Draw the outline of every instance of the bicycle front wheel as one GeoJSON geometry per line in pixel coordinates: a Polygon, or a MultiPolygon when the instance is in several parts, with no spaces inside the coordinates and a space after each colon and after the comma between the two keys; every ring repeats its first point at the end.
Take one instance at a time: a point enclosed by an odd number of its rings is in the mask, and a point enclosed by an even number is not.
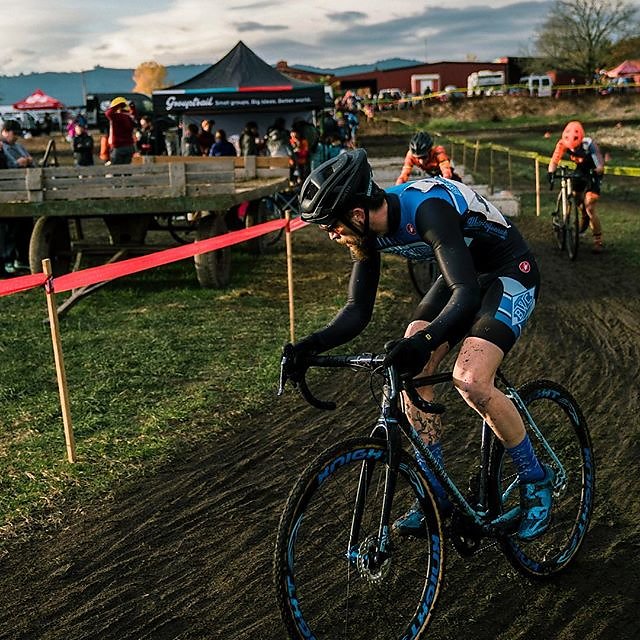
{"type": "Polygon", "coordinates": [[[289,496],[280,522],[274,558],[274,575],[278,606],[291,639],[314,638],[318,640],[420,638],[429,624],[443,576],[443,537],[441,521],[431,492],[414,459],[402,450],[389,524],[380,540],[379,530],[388,469],[387,441],[361,437],[338,444],[324,452],[303,473],[289,496]],[[400,538],[390,526],[410,507],[417,498],[425,514],[425,536],[420,538],[400,538]],[[350,540],[354,521],[359,532],[356,539],[350,540]]]}
{"type": "MultiPolygon", "coordinates": [[[[550,381],[540,380],[525,384],[518,392],[539,433],[528,425],[528,416],[523,416],[538,458],[553,469],[555,476],[553,495],[552,521],[548,530],[538,538],[528,543],[522,542],[514,535],[501,539],[502,548],[510,563],[521,572],[532,577],[546,577],[557,573],[567,567],[579,550],[587,532],[594,504],[595,466],[590,437],[585,419],[578,405],[569,392],[560,385],[550,381]]],[[[492,448],[490,483],[491,506],[496,514],[508,512],[519,504],[516,470],[501,444],[496,439],[492,448]]]]}
{"type": "Polygon", "coordinates": [[[568,256],[572,261],[576,259],[578,252],[580,228],[580,218],[578,206],[573,197],[568,204],[567,216],[565,220],[566,240],[566,248],[568,256]]]}

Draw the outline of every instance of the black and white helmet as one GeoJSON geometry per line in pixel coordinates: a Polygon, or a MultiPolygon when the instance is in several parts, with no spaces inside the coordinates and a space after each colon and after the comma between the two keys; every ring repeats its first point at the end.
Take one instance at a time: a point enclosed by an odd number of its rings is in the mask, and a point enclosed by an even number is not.
{"type": "Polygon", "coordinates": [[[427,156],[433,146],[433,140],[430,134],[426,132],[420,131],[413,136],[410,142],[410,152],[416,156],[427,156]]]}
{"type": "Polygon", "coordinates": [[[348,209],[356,196],[370,196],[379,189],[373,180],[372,171],[367,159],[367,153],[362,149],[354,149],[341,154],[325,162],[312,171],[305,181],[300,191],[299,198],[301,217],[304,221],[317,224],[331,224],[340,218],[348,209]]]}

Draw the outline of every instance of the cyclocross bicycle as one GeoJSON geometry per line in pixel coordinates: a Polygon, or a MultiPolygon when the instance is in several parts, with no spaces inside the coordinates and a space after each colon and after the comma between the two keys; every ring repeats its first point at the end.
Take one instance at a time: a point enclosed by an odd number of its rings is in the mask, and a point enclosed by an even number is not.
{"type": "MultiPolygon", "coordinates": [[[[560,188],[557,198],[556,207],[552,214],[553,235],[559,250],[566,250],[570,260],[575,260],[578,253],[579,237],[582,230],[581,225],[582,220],[588,219],[584,203],[582,199],[578,197],[574,190],[573,181],[579,179],[584,180],[584,176],[574,171],[570,171],[567,167],[560,165],[553,176],[560,178],[560,188]]],[[[553,188],[553,181],[550,187],[553,188]]]]}
{"type": "MultiPolygon", "coordinates": [[[[460,554],[470,556],[478,551],[484,538],[492,539],[515,568],[531,578],[547,578],[565,569],[575,557],[587,533],[594,502],[595,467],[589,433],[582,412],[569,392],[558,384],[545,380],[533,381],[516,390],[499,371],[500,384],[522,416],[541,460],[555,471],[553,518],[550,528],[536,540],[524,544],[515,535],[519,519],[519,498],[517,474],[507,454],[486,423],[482,425],[477,469],[467,493],[458,488],[446,470],[438,464],[401,411],[401,393],[404,389],[415,404],[430,413],[443,413],[444,405],[422,401],[415,387],[452,381],[451,373],[440,373],[413,381],[402,380],[393,366],[383,367],[384,355],[361,354],[311,356],[308,367],[336,367],[369,372],[372,383],[379,378],[381,392],[372,391],[381,412],[370,436],[343,440],[324,451],[301,473],[286,502],[279,526],[274,557],[274,579],[279,609],[290,638],[410,640],[425,637],[443,581],[445,547],[443,517],[428,478],[408,450],[418,449],[453,503],[453,513],[447,517],[447,535],[460,554]],[[401,537],[391,526],[417,498],[426,518],[423,537],[401,537]]],[[[305,399],[316,408],[331,409],[336,405],[316,398],[307,386],[306,371],[296,383],[305,399]]],[[[279,392],[284,391],[291,352],[287,346],[283,353],[279,392]]]]}

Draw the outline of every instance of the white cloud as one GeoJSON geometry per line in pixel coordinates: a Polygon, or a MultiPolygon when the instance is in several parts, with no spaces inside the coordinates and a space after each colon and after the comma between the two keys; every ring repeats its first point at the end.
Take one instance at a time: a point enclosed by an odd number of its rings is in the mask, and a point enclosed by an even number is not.
{"type": "Polygon", "coordinates": [[[463,60],[469,53],[486,60],[505,55],[517,55],[520,46],[528,43],[536,23],[544,19],[551,0],[459,0],[446,6],[412,0],[370,0],[366,2],[316,0],[312,3],[289,0],[157,0],[147,3],[122,0],[23,0],[13,13],[10,26],[3,30],[3,45],[0,51],[0,72],[5,75],[38,71],[76,71],[96,66],[134,68],[143,61],[154,60],[166,65],[193,63],[212,63],[228,52],[240,39],[268,62],[285,59],[292,63],[331,67],[359,63],[368,63],[391,57],[435,60],[463,60]]]}

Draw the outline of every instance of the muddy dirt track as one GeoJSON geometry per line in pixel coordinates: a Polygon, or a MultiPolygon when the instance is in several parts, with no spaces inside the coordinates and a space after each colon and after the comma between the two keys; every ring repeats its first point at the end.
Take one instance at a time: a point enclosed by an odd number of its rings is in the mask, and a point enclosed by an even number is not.
{"type": "MultiPolygon", "coordinates": [[[[16,546],[0,563],[0,640],[182,640],[233,639],[280,640],[285,637],[276,608],[271,579],[271,557],[279,514],[292,480],[309,456],[317,454],[340,434],[368,432],[373,409],[362,411],[356,404],[366,391],[337,376],[326,381],[341,408],[335,413],[322,413],[305,406],[293,392],[247,419],[236,431],[173,462],[166,470],[121,489],[113,502],[96,504],[68,517],[56,533],[16,546]]],[[[637,615],[640,598],[640,520],[639,439],[640,273],[629,273],[618,264],[614,249],[601,257],[584,252],[573,265],[551,246],[548,227],[539,220],[523,219],[519,224],[539,258],[543,279],[542,297],[525,337],[510,356],[506,369],[512,378],[551,377],[563,382],[580,401],[591,428],[598,465],[596,510],[586,544],[573,567],[550,583],[533,584],[516,574],[494,548],[470,559],[461,559],[452,548],[448,549],[446,582],[428,638],[443,640],[545,640],[634,639],[640,637],[637,615]]],[[[396,335],[408,309],[400,306],[397,317],[379,318],[373,334],[379,344],[396,335]]],[[[408,280],[400,285],[410,294],[408,280]]]]}

